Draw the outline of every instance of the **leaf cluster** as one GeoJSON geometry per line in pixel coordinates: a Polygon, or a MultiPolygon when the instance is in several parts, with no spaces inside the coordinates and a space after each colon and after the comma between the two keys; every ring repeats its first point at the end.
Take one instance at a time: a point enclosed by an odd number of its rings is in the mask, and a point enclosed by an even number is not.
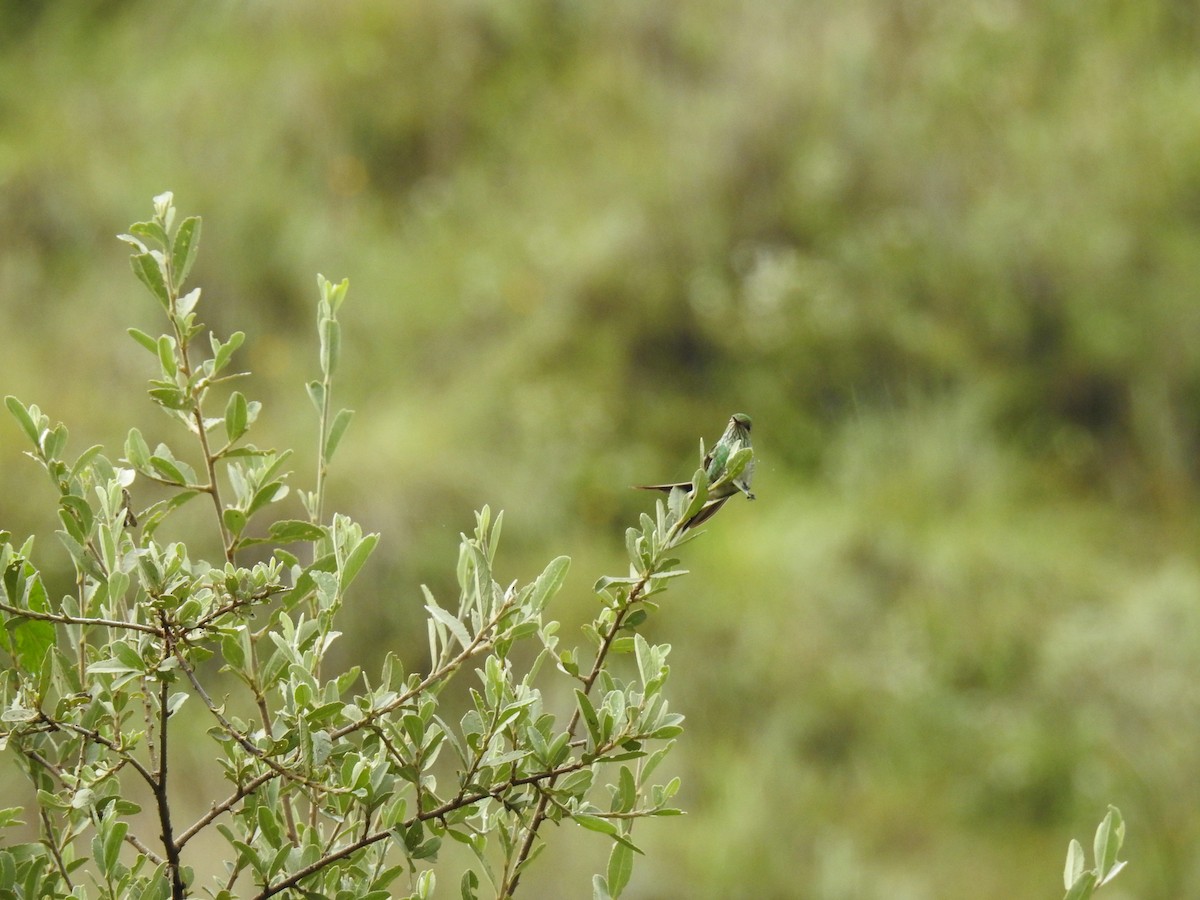
{"type": "MultiPolygon", "coordinates": [[[[349,285],[318,278],[319,378],[306,385],[319,417],[316,487],[299,492],[303,518],[276,511],[289,495],[291,451],[263,450],[248,441],[263,405],[231,389],[219,415],[209,415],[215,390],[239,375],[230,369],[242,332],[197,351],[199,287],[183,292],[199,246],[200,219],[188,216],[176,228],[173,197],[155,197],[153,218],[129,228],[132,271],[163,309],[169,328],[161,336],[129,332],[157,361],[148,396],[192,438],[190,454],[129,430],[122,459],[113,463],[97,445],[70,459],[67,430],[33,405],[5,400],[57,494],[61,541],[75,566],[73,590],[53,597],[36,564],[33,537],[18,546],[0,532],[0,748],[16,760],[36,792],[37,841],[0,847],[0,894],[15,897],[181,898],[200,888],[191,858],[197,835],[215,830],[228,846],[223,869],[205,889],[210,896],[391,897],[402,877],[409,897],[429,897],[436,886],[438,853],[447,838],[468,848],[475,863],[458,878],[461,896],[513,896],[522,874],[542,850],[541,824],[570,821],[613,841],[608,866],[593,882],[595,897],[618,897],[628,883],[634,859],[633,823],[642,817],[674,815],[678,779],[656,784],[652,776],[683,729],[664,696],[669,646],[651,644],[637,632],[661,592],[683,572],[673,550],[696,535],[683,526],[708,499],[705,471],[627,533],[630,574],[598,580],[599,611],[584,630],[590,649],[564,648],[546,609],[564,585],[570,560],[558,556],[531,583],[502,586],[494,572],[503,516],[482,508],[472,534],[462,536],[457,565],[458,598],[446,605],[424,588],[430,661],[417,672],[390,653],[378,671],[332,670],[327,658],[349,589],[379,541],[343,514],[324,515],[325,472],[353,416],[331,404],[341,338],[337,317],[349,285]],[[207,737],[228,791],[192,821],[182,821],[176,763],[180,717],[185,708],[207,721],[207,737]],[[203,495],[212,503],[222,558],[206,560],[185,540],[165,540],[180,506],[203,495]],[[439,699],[449,684],[464,674],[470,682],[467,712],[452,717],[439,699]],[[565,723],[548,702],[544,684],[564,677],[574,686],[565,723]],[[635,674],[619,678],[612,666],[616,653],[632,656],[635,674]],[[155,838],[138,832],[143,807],[158,824],[155,838]],[[139,509],[147,484],[166,496],[139,509]],[[243,565],[242,552],[254,545],[259,561],[243,565]]],[[[0,813],[0,827],[18,823],[19,809],[0,813]]]]}
{"type": "Polygon", "coordinates": [[[1097,889],[1111,882],[1127,863],[1117,859],[1125,837],[1125,823],[1118,808],[1110,805],[1107,813],[1098,828],[1093,842],[1094,866],[1086,869],[1085,853],[1078,840],[1072,839],[1069,845],[1064,874],[1064,885],[1067,890],[1064,900],[1089,900],[1097,889]]]}

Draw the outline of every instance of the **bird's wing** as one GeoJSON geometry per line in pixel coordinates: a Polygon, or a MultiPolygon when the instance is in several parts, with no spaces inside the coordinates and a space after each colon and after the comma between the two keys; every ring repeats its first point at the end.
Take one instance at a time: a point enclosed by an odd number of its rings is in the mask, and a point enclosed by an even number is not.
{"type": "Polygon", "coordinates": [[[635,489],[660,491],[665,492],[669,492],[677,488],[686,490],[691,488],[691,482],[676,483],[649,485],[634,485],[635,489]]]}
{"type": "Polygon", "coordinates": [[[692,518],[688,520],[684,527],[684,531],[696,527],[711,518],[727,501],[729,497],[723,497],[716,499],[707,501],[701,508],[692,518]]]}

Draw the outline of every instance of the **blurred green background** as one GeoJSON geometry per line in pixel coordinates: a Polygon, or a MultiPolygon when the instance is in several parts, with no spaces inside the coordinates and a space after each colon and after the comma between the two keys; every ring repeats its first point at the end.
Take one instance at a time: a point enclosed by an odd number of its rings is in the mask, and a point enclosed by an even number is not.
{"type": "MultiPolygon", "coordinates": [[[[1200,7],[1183,0],[841,0],[377,3],[0,3],[0,386],[69,423],[75,450],[103,441],[116,457],[128,426],[184,444],[142,393],[154,362],[122,333],[129,324],[158,333],[157,308],[131,276],[116,233],[150,214],[150,196],[170,188],[183,212],[203,215],[202,318],[221,335],[246,330],[244,391],[265,401],[256,443],[298,447],[296,484],[311,485],[313,416],[301,383],[315,375],[315,273],[351,278],[338,401],[359,411],[334,467],[331,504],[384,536],[344,621],[343,653],[369,665],[392,647],[417,667],[425,652],[419,583],[450,599],[457,537],[483,503],[507,510],[500,572],[527,579],[559,552],[575,558],[558,617],[575,624],[592,610],[591,581],[623,568],[622,531],[650,501],[627,485],[689,475],[699,436],[714,440],[732,411],[752,414],[759,457],[755,505],[733,501],[684,555],[691,570],[648,626],[652,639],[672,643],[674,701],[690,725],[674,758],[689,816],[644,825],[631,898],[1056,898],[1069,837],[1089,838],[1110,801],[1126,814],[1131,864],[1106,897],[1200,897],[1196,780],[1200,767],[1200,574],[1195,557],[1200,417],[1200,7]]],[[[50,494],[10,421],[0,426],[0,523],[18,535],[38,531],[45,565],[63,574],[50,494]]],[[[557,829],[528,895],[583,896],[606,851],[601,840],[557,829]]],[[[24,801],[23,787],[4,772],[2,806],[24,801]]]]}

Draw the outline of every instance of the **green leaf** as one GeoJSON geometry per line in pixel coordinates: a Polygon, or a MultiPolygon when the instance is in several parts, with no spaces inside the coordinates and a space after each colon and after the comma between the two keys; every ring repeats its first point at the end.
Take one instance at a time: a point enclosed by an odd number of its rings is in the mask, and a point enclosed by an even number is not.
{"type": "Polygon", "coordinates": [[[180,389],[160,382],[153,382],[159,385],[147,391],[154,401],[164,408],[174,410],[186,410],[189,405],[188,395],[180,389]]]}
{"type": "Polygon", "coordinates": [[[1078,881],[1085,868],[1085,861],[1083,849],[1078,840],[1072,839],[1069,845],[1064,874],[1064,888],[1069,889],[1078,881]]]}
{"type": "Polygon", "coordinates": [[[438,837],[433,837],[418,846],[411,851],[411,855],[414,860],[421,859],[434,859],[440,849],[442,839],[438,837]]]}
{"type": "Polygon", "coordinates": [[[176,368],[175,348],[176,344],[173,338],[167,335],[161,335],[157,343],[157,350],[161,369],[165,376],[169,376],[175,372],[176,368]]]}
{"type": "Polygon", "coordinates": [[[93,459],[103,451],[103,445],[96,444],[90,447],[79,456],[73,466],[69,475],[69,479],[73,480],[91,463],[93,459]]]}
{"type": "Polygon", "coordinates": [[[188,481],[179,467],[176,460],[156,454],[150,457],[150,466],[163,480],[181,486],[187,485],[188,481]]]}
{"type": "Polygon", "coordinates": [[[630,586],[635,585],[642,581],[642,577],[632,576],[628,577],[602,576],[595,584],[593,588],[594,593],[601,594],[613,585],[626,585],[630,586]]]}
{"type": "Polygon", "coordinates": [[[128,668],[137,671],[146,669],[146,663],[135,647],[125,640],[117,640],[111,645],[117,659],[128,668]]]}
{"type": "Polygon", "coordinates": [[[31,415],[24,405],[15,397],[15,396],[9,395],[5,398],[6,406],[17,421],[24,432],[35,446],[39,443],[38,429],[31,415]]]}
{"type": "Polygon", "coordinates": [[[138,239],[138,244],[144,249],[146,244],[156,244],[161,247],[166,247],[168,243],[166,229],[156,222],[134,222],[130,227],[130,235],[138,239]]]}
{"type": "Polygon", "coordinates": [[[622,624],[622,628],[628,630],[634,630],[648,619],[648,614],[645,609],[639,608],[630,613],[625,619],[622,624]]]}
{"type": "MultiPolygon", "coordinates": [[[[12,652],[18,668],[28,672],[36,672],[40,670],[47,652],[55,643],[55,629],[53,623],[41,619],[22,618],[15,625],[9,624],[12,652]]],[[[22,607],[35,612],[49,612],[49,604],[47,594],[40,575],[30,562],[16,563],[24,569],[24,595],[22,607]]]]}
{"type": "Polygon", "coordinates": [[[247,517],[255,513],[269,504],[285,499],[290,489],[280,481],[272,481],[256,491],[246,509],[247,517]]]}
{"type": "Polygon", "coordinates": [[[151,469],[149,448],[139,430],[135,427],[130,430],[125,445],[125,458],[135,468],[141,471],[151,469]]]}
{"type": "Polygon", "coordinates": [[[570,558],[566,556],[559,556],[550,562],[536,580],[529,601],[530,607],[536,611],[541,611],[562,587],[571,562],[570,558]]]}
{"type": "Polygon", "coordinates": [[[130,233],[143,241],[154,243],[164,248],[168,245],[168,236],[162,225],[155,221],[133,223],[130,227],[130,233]]]}
{"type": "MultiPolygon", "coordinates": [[[[478,900],[478,890],[480,883],[478,875],[473,870],[469,869],[463,875],[460,884],[460,893],[462,900],[478,900]]],[[[452,836],[458,837],[457,832],[451,831],[452,836]]]]}
{"type": "Polygon", "coordinates": [[[190,317],[200,298],[201,294],[201,288],[197,287],[180,297],[176,301],[176,314],[178,319],[186,319],[190,317]]]}
{"type": "MultiPolygon", "coordinates": [[[[221,459],[260,458],[268,456],[275,451],[261,449],[251,446],[231,449],[221,454],[221,459]]],[[[254,401],[249,404],[249,410],[253,415],[253,408],[257,401],[254,401]]]]}
{"type": "Polygon", "coordinates": [[[753,455],[752,448],[743,446],[736,450],[728,460],[721,474],[720,481],[725,482],[731,481],[737,478],[747,466],[753,455]]]}
{"type": "Polygon", "coordinates": [[[0,808],[0,828],[15,826],[26,824],[20,817],[25,812],[23,807],[0,808]]]}
{"type": "Polygon", "coordinates": [[[344,591],[354,579],[377,544],[379,536],[376,532],[364,536],[355,546],[344,562],[341,572],[341,586],[344,591]]]}
{"type": "MultiPolygon", "coordinates": [[[[285,450],[267,460],[267,468],[260,473],[260,477],[263,482],[274,478],[282,469],[287,460],[290,458],[293,452],[292,450],[285,450]]],[[[255,407],[259,404],[255,401],[250,403],[250,412],[252,422],[257,414],[255,407]]]]}
{"type": "Polygon", "coordinates": [[[604,739],[601,733],[599,720],[595,709],[585,692],[577,688],[575,692],[578,705],[588,730],[593,747],[598,746],[604,739]]]}
{"type": "Polygon", "coordinates": [[[176,692],[170,696],[168,703],[167,710],[168,716],[174,715],[183,705],[188,699],[190,695],[185,692],[176,692]]]}
{"type": "Polygon", "coordinates": [[[190,484],[196,482],[196,475],[191,466],[177,459],[168,446],[161,442],[156,447],[151,460],[153,466],[155,460],[159,459],[167,461],[174,470],[183,477],[185,483],[190,484]]]}
{"type": "Polygon", "coordinates": [[[225,508],[222,513],[222,518],[226,527],[234,537],[239,536],[244,529],[247,523],[247,515],[239,509],[233,508],[225,508]]]}
{"type": "Polygon", "coordinates": [[[145,518],[141,520],[148,537],[166,517],[195,497],[200,495],[200,491],[192,490],[185,490],[178,493],[166,500],[158,502],[149,508],[146,512],[145,518]]]}
{"type": "Polygon", "coordinates": [[[1120,843],[1119,836],[1114,828],[1112,808],[1110,805],[1108,812],[1096,831],[1093,850],[1098,873],[1101,877],[1114,860],[1119,849],[1120,843]]]}
{"type": "Polygon", "coordinates": [[[234,391],[229,397],[225,411],[224,421],[228,442],[233,443],[245,433],[247,429],[248,414],[246,397],[239,391],[234,391]]]}
{"type": "Polygon", "coordinates": [[[140,672],[141,668],[132,668],[113,656],[90,664],[87,668],[87,672],[88,676],[100,674],[127,674],[133,672],[140,672]]]}
{"type": "Polygon", "coordinates": [[[607,865],[607,887],[613,898],[618,898],[628,884],[633,868],[633,850],[628,846],[621,843],[614,843],[607,865]]]}
{"type": "Polygon", "coordinates": [[[651,646],[642,635],[635,635],[635,654],[641,682],[645,685],[658,676],[659,672],[655,655],[651,646]]]}
{"type": "Polygon", "coordinates": [[[274,848],[280,847],[282,842],[282,832],[279,821],[271,806],[261,803],[257,808],[257,821],[259,829],[270,845],[274,848]]]}
{"type": "Polygon", "coordinates": [[[1094,841],[1094,854],[1098,876],[1101,882],[1105,881],[1109,871],[1114,865],[1124,839],[1125,825],[1117,807],[1110,805],[1107,814],[1097,830],[1094,841]]]}
{"type": "Polygon", "coordinates": [[[320,364],[322,372],[327,378],[333,375],[336,370],[340,356],[340,327],[337,321],[331,318],[325,318],[320,323],[320,364]]]}
{"type": "Polygon", "coordinates": [[[1126,861],[1118,861],[1105,873],[1103,878],[1099,881],[1098,886],[1102,886],[1112,880],[1122,870],[1123,870],[1127,863],[1126,861]]]}
{"type": "Polygon", "coordinates": [[[558,663],[561,669],[569,675],[577,677],[580,673],[580,668],[575,656],[575,650],[564,650],[559,653],[558,659],[558,663]]]}
{"type": "Polygon", "coordinates": [[[210,339],[213,349],[213,371],[215,375],[227,366],[233,354],[242,344],[245,338],[244,332],[237,331],[233,333],[227,342],[222,344],[214,335],[210,335],[210,339]]]}
{"type": "Polygon", "coordinates": [[[60,517],[66,529],[76,541],[82,544],[86,542],[94,522],[94,514],[88,503],[81,497],[73,495],[63,495],[60,499],[60,517]]]}
{"type": "Polygon", "coordinates": [[[46,458],[52,460],[59,459],[66,445],[68,438],[68,432],[64,424],[60,423],[41,436],[41,447],[46,458]]]}
{"type": "Polygon", "coordinates": [[[354,410],[342,409],[335,416],[326,439],[324,450],[324,457],[326,462],[331,460],[354,414],[354,410]]]}
{"type": "Polygon", "coordinates": [[[156,354],[157,352],[157,339],[142,331],[136,328],[127,328],[127,333],[142,346],[150,352],[156,354]]]}
{"type": "Polygon", "coordinates": [[[327,279],[322,275],[318,275],[318,284],[321,298],[328,306],[331,314],[335,314],[345,300],[349,285],[349,278],[343,278],[341,282],[335,284],[327,279]]]}
{"type": "Polygon", "coordinates": [[[1070,887],[1063,900],[1087,900],[1092,897],[1096,886],[1097,877],[1094,870],[1088,870],[1070,887]]]}
{"type": "Polygon", "coordinates": [[[306,383],[306,390],[318,413],[322,412],[324,403],[325,391],[324,387],[321,382],[313,380],[306,383]]]}
{"type": "Polygon", "coordinates": [[[284,607],[289,609],[315,589],[314,573],[323,572],[331,573],[337,571],[337,560],[335,554],[329,553],[316,560],[305,569],[296,580],[294,588],[284,596],[284,607]]]}
{"type": "Polygon", "coordinates": [[[136,276],[150,291],[167,311],[170,307],[170,294],[158,259],[150,252],[135,254],[131,256],[131,265],[136,276]]]}
{"type": "Polygon", "coordinates": [[[584,828],[616,838],[620,837],[619,832],[616,825],[609,820],[598,816],[582,813],[576,813],[571,816],[575,822],[584,828]]]}
{"type": "Polygon", "coordinates": [[[236,632],[226,633],[222,636],[221,642],[222,654],[228,666],[235,671],[245,670],[246,662],[249,657],[249,641],[248,634],[245,628],[240,628],[236,632]]]}
{"type": "Polygon", "coordinates": [[[634,809],[637,798],[636,782],[632,771],[628,766],[622,765],[620,770],[617,795],[614,799],[614,812],[628,812],[634,809]]]}
{"type": "Polygon", "coordinates": [[[328,532],[325,527],[302,520],[281,520],[272,524],[269,529],[269,535],[272,540],[281,544],[285,544],[301,541],[316,541],[326,537],[328,532]]]}
{"type": "Polygon", "coordinates": [[[201,226],[201,221],[199,217],[193,216],[184,220],[180,225],[176,233],[171,252],[174,286],[177,291],[182,286],[190,272],[198,251],[201,226]]]}
{"type": "Polygon", "coordinates": [[[447,611],[433,603],[429,603],[425,607],[432,617],[445,626],[454,636],[463,648],[468,647],[472,641],[463,623],[447,611]]]}
{"type": "Polygon", "coordinates": [[[333,743],[331,735],[327,732],[323,730],[318,730],[312,734],[312,761],[313,765],[319,766],[323,765],[328,759],[332,751],[333,743]]]}
{"type": "Polygon", "coordinates": [[[117,820],[108,825],[102,844],[102,850],[103,858],[101,864],[102,871],[112,873],[119,859],[119,855],[128,826],[128,822],[117,820]]]}

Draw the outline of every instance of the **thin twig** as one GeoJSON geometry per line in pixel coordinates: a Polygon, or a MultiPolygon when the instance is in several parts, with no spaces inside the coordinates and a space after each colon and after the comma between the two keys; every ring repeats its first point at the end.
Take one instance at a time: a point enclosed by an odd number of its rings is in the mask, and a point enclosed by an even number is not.
{"type": "Polygon", "coordinates": [[[15,616],[70,625],[91,626],[97,626],[137,631],[161,637],[162,633],[160,628],[142,623],[98,618],[73,616],[65,614],[38,611],[18,608],[5,603],[0,603],[0,610],[15,616]]]}
{"type": "Polygon", "coordinates": [[[404,822],[389,828],[369,833],[348,845],[330,853],[277,883],[266,886],[253,900],[263,900],[295,886],[305,879],[330,865],[382,840],[395,836],[396,832],[407,828],[419,821],[442,819],[451,812],[490,797],[494,798],[513,788],[557,778],[586,767],[592,763],[576,761],[548,771],[512,779],[487,791],[479,791],[460,800],[457,798],[442,805],[419,813],[404,822]]]}
{"type": "MultiPolygon", "coordinates": [[[[540,792],[532,820],[526,830],[525,836],[511,869],[511,880],[506,876],[497,900],[504,900],[513,896],[521,877],[521,867],[531,854],[540,827],[546,818],[550,799],[549,790],[553,788],[557,780],[555,775],[540,792]]],[[[627,600],[617,613],[598,650],[592,669],[583,681],[583,691],[585,695],[589,693],[603,668],[608,654],[626,616],[640,600],[640,596],[653,576],[653,572],[647,571],[631,589],[627,600]]],[[[581,709],[577,703],[567,726],[568,741],[573,740],[581,718],[581,709]]],[[[674,529],[669,534],[673,538],[676,533],[674,529]]],[[[668,540],[667,547],[672,546],[668,540]]]]}
{"type": "MultiPolygon", "coordinates": [[[[184,900],[186,892],[182,877],[180,850],[174,839],[171,818],[170,798],[168,794],[168,751],[169,683],[165,678],[161,683],[159,695],[159,764],[156,783],[152,785],[162,831],[161,837],[167,860],[167,868],[171,875],[173,900],[184,900]]],[[[168,652],[174,652],[174,644],[164,618],[164,629],[167,633],[168,652]]]]}

